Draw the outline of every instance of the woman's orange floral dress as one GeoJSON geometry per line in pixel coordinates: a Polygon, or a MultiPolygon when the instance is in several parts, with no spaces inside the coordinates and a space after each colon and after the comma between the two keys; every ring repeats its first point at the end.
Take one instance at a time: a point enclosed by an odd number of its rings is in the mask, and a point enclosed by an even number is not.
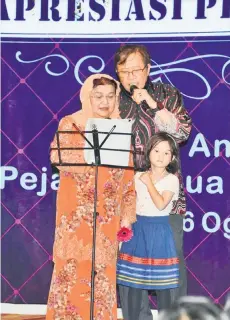
{"type": "MultiPolygon", "coordinates": [[[[92,242],[92,228],[94,204],[95,167],[60,167],[60,183],[57,198],[57,208],[55,238],[53,254],[54,258],[54,268],[48,301],[47,320],[90,320],[91,268],[92,242]]],[[[116,263],[118,246],[117,233],[120,228],[120,221],[125,218],[129,223],[133,223],[136,217],[135,204],[135,194],[133,180],[133,170],[129,170],[104,167],[99,167],[98,180],[98,197],[97,210],[99,214],[97,218],[96,249],[95,303],[94,308],[94,320],[117,320],[116,283],[116,263]]],[[[64,134],[60,138],[61,147],[76,146],[84,146],[84,141],[78,137],[76,143],[76,136],[64,134]]],[[[78,151],[64,150],[61,158],[66,162],[83,162],[83,155],[78,151]]],[[[73,130],[73,119],[69,116],[63,119],[59,126],[59,130],[73,130]]],[[[58,156],[57,151],[51,151],[51,162],[58,162],[58,156]]],[[[56,138],[51,146],[56,148],[56,138]]]]}

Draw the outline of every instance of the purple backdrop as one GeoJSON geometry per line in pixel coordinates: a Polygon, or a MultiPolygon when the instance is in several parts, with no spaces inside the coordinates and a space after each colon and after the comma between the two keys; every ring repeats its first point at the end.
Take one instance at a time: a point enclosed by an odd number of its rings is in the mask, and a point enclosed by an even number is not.
{"type": "Polygon", "coordinates": [[[189,294],[210,296],[216,302],[223,304],[230,287],[230,231],[229,227],[230,217],[230,147],[227,140],[221,147],[221,152],[214,154],[215,140],[230,139],[230,108],[228,103],[230,92],[230,75],[229,38],[175,38],[171,40],[166,38],[125,40],[113,39],[72,39],[3,39],[2,44],[2,166],[1,170],[2,208],[2,301],[12,303],[46,304],[52,271],[52,247],[54,232],[56,191],[59,177],[51,172],[49,160],[49,146],[57,128],[58,122],[62,117],[79,109],[79,91],[83,80],[93,72],[102,72],[114,75],[113,55],[116,49],[124,42],[134,43],[139,41],[148,47],[152,57],[151,80],[174,84],[183,94],[186,107],[193,119],[193,128],[189,142],[181,150],[182,166],[185,185],[187,192],[188,211],[185,226],[185,254],[187,263],[189,294]]]}

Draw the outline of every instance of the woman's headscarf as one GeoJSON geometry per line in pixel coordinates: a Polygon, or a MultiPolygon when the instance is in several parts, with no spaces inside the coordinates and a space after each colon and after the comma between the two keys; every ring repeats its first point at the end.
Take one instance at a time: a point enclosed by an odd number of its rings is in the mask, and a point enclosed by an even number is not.
{"type": "MultiPolygon", "coordinates": [[[[90,100],[90,96],[93,89],[93,80],[103,77],[114,80],[117,83],[115,107],[113,112],[109,117],[114,119],[119,118],[119,101],[118,97],[120,92],[119,82],[114,79],[108,75],[104,74],[96,74],[87,78],[82,87],[80,93],[80,98],[82,105],[82,109],[79,111],[65,117],[60,121],[58,131],[76,131],[76,126],[82,131],[84,131],[88,119],[94,117],[90,100]]],[[[61,147],[69,148],[70,147],[84,147],[85,141],[79,134],[75,135],[62,133],[59,137],[59,143],[61,147]]],[[[83,150],[61,150],[61,156],[62,162],[67,163],[85,163],[83,150]]],[[[63,171],[83,173],[88,171],[89,167],[72,166],[66,167],[68,166],[57,166],[59,170],[63,171]]],[[[59,163],[59,154],[57,150],[53,150],[50,155],[52,163],[59,163]]],[[[52,148],[57,148],[57,140],[56,135],[51,145],[52,148]]]]}
{"type": "Polygon", "coordinates": [[[95,74],[90,76],[85,80],[85,81],[81,89],[80,94],[80,98],[82,106],[82,109],[72,115],[74,119],[76,124],[82,126],[80,127],[85,127],[86,123],[89,118],[93,118],[93,113],[91,104],[90,100],[90,96],[93,89],[93,82],[95,79],[99,79],[103,77],[109,79],[113,80],[117,83],[115,108],[113,112],[109,117],[113,119],[120,118],[119,113],[119,102],[120,86],[119,82],[114,79],[110,76],[106,74],[95,74]]]}

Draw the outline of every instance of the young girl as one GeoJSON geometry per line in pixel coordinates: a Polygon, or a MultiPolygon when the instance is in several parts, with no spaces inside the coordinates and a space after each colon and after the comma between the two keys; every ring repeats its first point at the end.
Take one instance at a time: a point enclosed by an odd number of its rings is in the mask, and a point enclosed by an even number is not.
{"type": "MultiPolygon", "coordinates": [[[[146,152],[146,156],[148,171],[137,173],[135,177],[135,185],[137,197],[137,221],[133,226],[133,237],[129,242],[123,243],[118,257],[117,270],[117,282],[119,285],[120,297],[123,314],[125,320],[138,320],[144,297],[148,300],[148,290],[165,290],[178,287],[179,273],[179,261],[177,257],[173,236],[169,222],[169,215],[172,211],[174,203],[178,199],[179,191],[179,180],[175,174],[178,169],[178,146],[174,139],[168,134],[164,132],[159,132],[152,137],[148,143],[146,152]]],[[[170,307],[170,299],[165,299],[161,304],[162,309],[170,307]]],[[[148,314],[145,319],[152,319],[152,315],[148,314]]]]}

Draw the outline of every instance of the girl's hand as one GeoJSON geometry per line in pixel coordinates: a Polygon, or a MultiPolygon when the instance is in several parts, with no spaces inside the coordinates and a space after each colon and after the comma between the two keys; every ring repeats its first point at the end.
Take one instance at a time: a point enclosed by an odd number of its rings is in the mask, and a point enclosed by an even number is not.
{"type": "Polygon", "coordinates": [[[150,176],[148,172],[144,172],[146,173],[141,174],[139,178],[147,187],[151,185],[152,183],[151,177],[150,176]]]}

